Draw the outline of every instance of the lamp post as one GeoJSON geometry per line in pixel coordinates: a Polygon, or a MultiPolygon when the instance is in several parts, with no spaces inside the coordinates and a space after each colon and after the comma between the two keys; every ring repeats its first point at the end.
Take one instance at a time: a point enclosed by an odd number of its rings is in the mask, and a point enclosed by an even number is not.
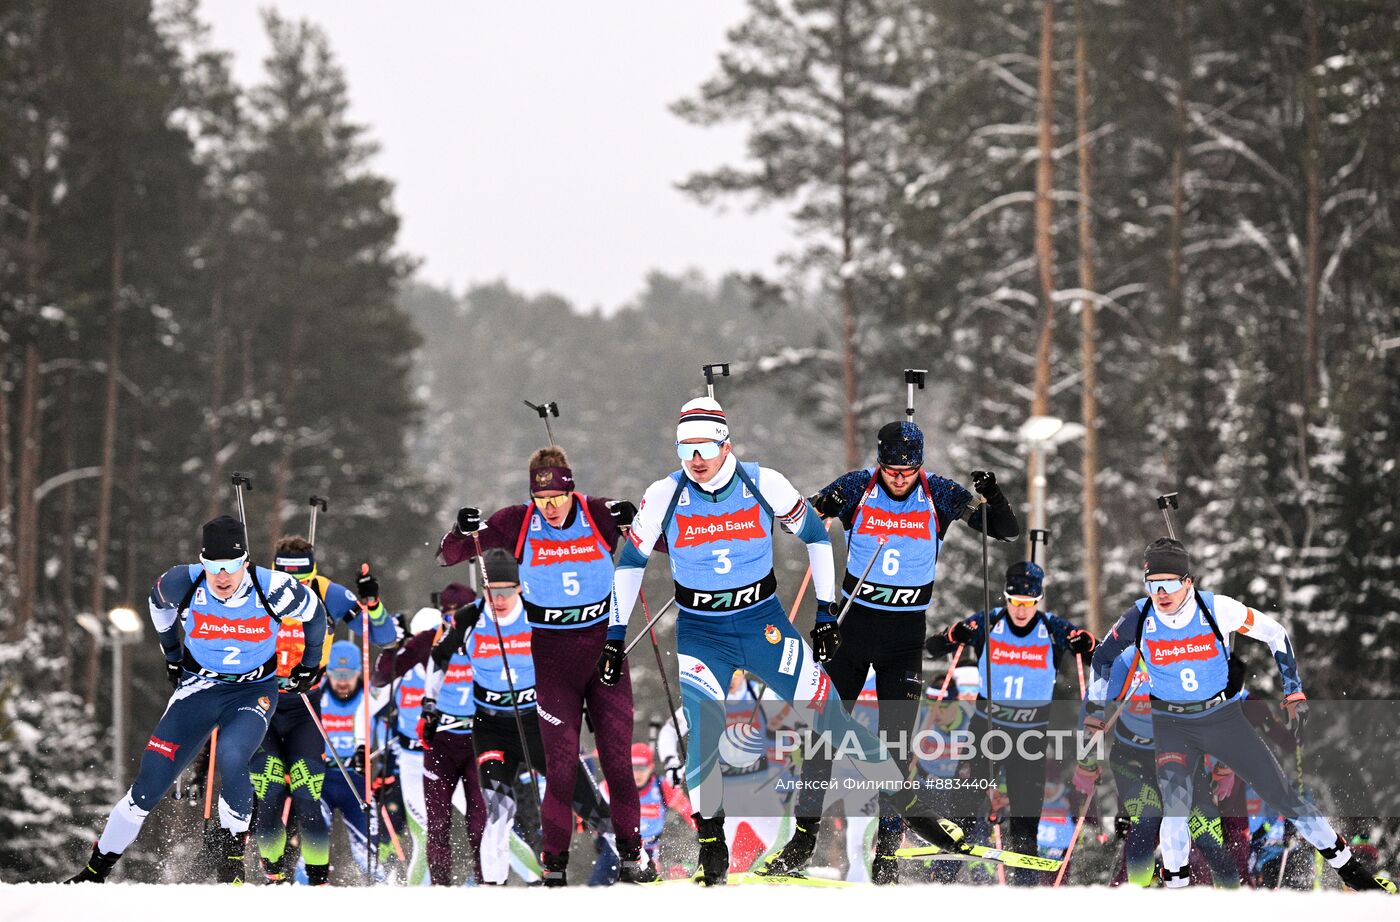
{"type": "Polygon", "coordinates": [[[1018,434],[1020,441],[1027,446],[1029,453],[1030,518],[1028,530],[1046,528],[1045,502],[1047,487],[1046,469],[1049,457],[1060,443],[1082,437],[1085,431],[1084,426],[1052,416],[1032,415],[1019,427],[1018,434]]]}
{"type": "Polygon", "coordinates": [[[111,774],[114,785],[119,789],[123,787],[125,771],[126,713],[126,687],[124,647],[137,640],[142,630],[141,620],[137,612],[128,607],[117,607],[108,612],[106,622],[90,613],[84,612],[77,615],[78,624],[95,639],[99,646],[110,645],[112,650],[112,699],[113,733],[111,774]]]}

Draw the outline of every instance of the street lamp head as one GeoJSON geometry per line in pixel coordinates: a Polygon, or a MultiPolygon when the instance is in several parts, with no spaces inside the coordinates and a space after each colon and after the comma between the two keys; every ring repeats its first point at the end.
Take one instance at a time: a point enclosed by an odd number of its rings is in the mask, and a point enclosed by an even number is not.
{"type": "Polygon", "coordinates": [[[96,616],[88,612],[81,612],[76,615],[76,620],[81,627],[100,643],[105,642],[107,633],[103,622],[96,616]]]}
{"type": "Polygon", "coordinates": [[[1051,442],[1065,425],[1065,421],[1057,417],[1036,415],[1030,417],[1019,427],[1018,434],[1021,441],[1033,444],[1051,442]]]}
{"type": "Polygon", "coordinates": [[[108,614],[108,620],[114,629],[121,634],[133,635],[141,632],[142,626],[140,617],[136,611],[128,607],[118,607],[111,610],[108,614]]]}

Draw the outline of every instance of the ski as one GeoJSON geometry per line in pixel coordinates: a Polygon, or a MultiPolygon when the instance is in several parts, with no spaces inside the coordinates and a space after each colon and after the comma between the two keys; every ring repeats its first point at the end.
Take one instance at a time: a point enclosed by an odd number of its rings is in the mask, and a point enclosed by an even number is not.
{"type": "Polygon", "coordinates": [[[842,880],[833,880],[797,874],[766,874],[759,872],[740,872],[730,874],[727,881],[731,885],[758,884],[765,885],[787,885],[838,888],[855,887],[853,883],[842,880]]]}
{"type": "Polygon", "coordinates": [[[935,846],[929,845],[916,847],[902,848],[896,851],[895,857],[899,859],[921,859],[975,861],[985,860],[997,862],[1006,866],[1039,871],[1054,872],[1062,865],[1060,860],[1025,854],[979,845],[967,845],[962,852],[950,852],[935,846]]]}

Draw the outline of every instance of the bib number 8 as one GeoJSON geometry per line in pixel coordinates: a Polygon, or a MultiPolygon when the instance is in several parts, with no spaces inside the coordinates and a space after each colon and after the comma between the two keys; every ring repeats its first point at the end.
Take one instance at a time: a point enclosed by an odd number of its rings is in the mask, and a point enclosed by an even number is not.
{"type": "Polygon", "coordinates": [[[1180,678],[1182,686],[1185,691],[1196,691],[1201,686],[1193,669],[1187,668],[1181,669],[1180,678]]]}
{"type": "Polygon", "coordinates": [[[893,576],[897,574],[899,570],[900,553],[896,548],[891,548],[886,550],[882,556],[881,565],[881,570],[884,575],[889,576],[893,576]]]}

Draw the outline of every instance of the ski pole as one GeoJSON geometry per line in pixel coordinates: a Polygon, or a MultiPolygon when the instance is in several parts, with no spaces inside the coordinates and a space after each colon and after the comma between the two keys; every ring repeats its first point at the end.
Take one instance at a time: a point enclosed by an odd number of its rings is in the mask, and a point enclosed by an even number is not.
{"type": "Polygon", "coordinates": [[[965,645],[960,643],[955,650],[947,673],[940,688],[940,695],[946,699],[947,690],[953,677],[955,671],[965,645]]]}
{"type": "Polygon", "coordinates": [[[537,405],[525,399],[524,404],[535,412],[544,422],[550,447],[555,444],[549,420],[551,415],[556,418],[560,417],[557,403],[552,401],[542,403],[537,405]]]}
{"type": "Polygon", "coordinates": [[[730,377],[730,367],[729,363],[711,363],[701,366],[706,380],[707,396],[712,399],[714,398],[714,380],[717,371],[720,377],[730,377]]]}
{"type": "Polygon", "coordinates": [[[807,588],[811,580],[812,570],[810,563],[809,563],[792,605],[789,609],[788,616],[790,623],[795,623],[795,619],[807,588]]]}
{"type": "MultiPolygon", "coordinates": [[[[668,706],[668,719],[673,720],[677,709],[670,682],[660,654],[659,645],[653,629],[650,626],[650,617],[644,593],[639,588],[639,598],[644,614],[648,619],[647,633],[650,638],[663,684],[668,706]]],[[[683,762],[687,760],[687,752],[683,735],[678,732],[677,737],[681,756],[683,762]]]]}
{"type": "Polygon", "coordinates": [[[311,495],[308,501],[310,508],[310,520],[308,532],[308,541],[314,548],[315,542],[318,509],[323,512],[327,510],[327,503],[326,499],[317,495],[311,495]]]}
{"type": "Polygon", "coordinates": [[[206,779],[204,806],[204,819],[206,828],[211,817],[212,799],[215,771],[217,744],[219,728],[217,726],[213,729],[210,739],[210,756],[206,779]]]}
{"type": "Polygon", "coordinates": [[[1030,549],[1030,562],[1034,563],[1038,563],[1037,557],[1038,545],[1042,544],[1048,548],[1050,532],[1048,529],[1029,529],[1030,549]]]}
{"type": "Polygon", "coordinates": [[[643,632],[638,634],[624,649],[623,654],[624,659],[638,643],[642,640],[645,633],[650,631],[652,628],[676,602],[674,595],[647,623],[643,632]]]}
{"type": "Polygon", "coordinates": [[[326,745],[326,751],[330,756],[362,810],[367,810],[366,802],[361,797],[355,785],[343,763],[336,752],[327,733],[308,696],[304,693],[298,693],[303,702],[313,723],[316,727],[326,745]]]}
{"type": "MultiPolygon", "coordinates": [[[[364,600],[358,600],[362,615],[361,647],[362,659],[362,693],[364,701],[364,722],[367,753],[373,748],[374,736],[369,689],[371,670],[370,657],[370,624],[369,607],[364,600]]],[[[368,807],[362,806],[366,814],[368,837],[366,863],[367,872],[371,885],[374,878],[374,867],[377,857],[378,815],[374,808],[375,801],[373,796],[371,782],[370,760],[367,754],[364,776],[364,802],[368,807]]],[[[367,562],[361,562],[360,576],[368,576],[371,568],[367,562]]]]}
{"type": "Polygon", "coordinates": [[[1169,510],[1179,510],[1178,493],[1174,492],[1160,495],[1156,499],[1157,505],[1164,519],[1169,537],[1177,541],[1177,535],[1172,514],[1169,510]]]}
{"type": "Polygon", "coordinates": [[[904,368],[904,378],[907,388],[906,417],[908,421],[912,422],[915,414],[915,405],[914,401],[915,389],[923,390],[925,386],[926,369],[904,368]]]}
{"type": "MultiPolygon", "coordinates": [[[[993,656],[991,650],[992,617],[990,601],[989,560],[989,535],[988,528],[989,512],[984,498],[979,497],[981,501],[981,557],[984,604],[983,611],[984,650],[987,715],[986,727],[989,735],[992,727],[992,715],[994,710],[991,668],[993,656]]],[[[995,761],[988,758],[988,785],[995,785],[995,761]]]]}
{"type": "MultiPolygon", "coordinates": [[[[1120,704],[1105,725],[1096,735],[1102,739],[1110,732],[1129,703],[1133,692],[1140,683],[1142,679],[1137,670],[1140,654],[1134,657],[1129,669],[1130,680],[1120,695],[1120,704]]],[[[1053,884],[1054,888],[1060,886],[1081,833],[1090,805],[1094,798],[1094,791],[1085,797],[1081,806],[1072,837],[1053,884]]]]}
{"type": "Polygon", "coordinates": [[[390,838],[397,857],[402,862],[407,863],[406,855],[386,805],[381,802],[379,808],[384,823],[389,832],[390,838]]]}
{"type": "Polygon", "coordinates": [[[887,536],[881,536],[877,542],[877,546],[865,568],[853,591],[848,597],[836,620],[838,627],[840,626],[857,597],[866,583],[870,571],[879,555],[880,551],[888,540],[887,536]]]}
{"type": "Polygon", "coordinates": [[[480,571],[480,579],[488,604],[491,608],[490,619],[494,628],[501,654],[503,670],[511,697],[513,714],[522,749],[522,753],[529,768],[536,809],[542,817],[542,800],[536,771],[520,713],[518,697],[515,688],[507,650],[499,624],[496,619],[493,600],[494,596],[489,584],[489,577],[486,571],[478,533],[474,531],[471,535],[473,541],[477,565],[480,571]]]}

